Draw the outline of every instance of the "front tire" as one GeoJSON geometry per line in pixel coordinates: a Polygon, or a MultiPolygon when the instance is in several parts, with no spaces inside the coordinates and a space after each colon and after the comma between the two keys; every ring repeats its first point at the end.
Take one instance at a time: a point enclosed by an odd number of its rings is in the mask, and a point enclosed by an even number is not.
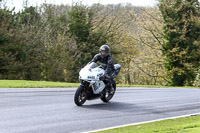
{"type": "Polygon", "coordinates": [[[102,101],[105,102],[109,102],[111,100],[115,93],[116,89],[116,84],[114,80],[112,84],[114,91],[112,94],[110,94],[109,89],[106,88],[104,91],[105,91],[103,96],[101,98],[102,101]]]}
{"type": "Polygon", "coordinates": [[[74,101],[77,106],[82,106],[85,102],[87,98],[87,93],[83,90],[85,90],[83,86],[79,86],[77,90],[76,91],[74,98],[74,101]]]}

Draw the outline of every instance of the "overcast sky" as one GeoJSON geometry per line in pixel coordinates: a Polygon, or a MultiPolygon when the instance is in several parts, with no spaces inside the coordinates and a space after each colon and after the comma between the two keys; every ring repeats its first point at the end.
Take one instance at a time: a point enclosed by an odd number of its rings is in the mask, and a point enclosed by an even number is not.
{"type": "MultiPolygon", "coordinates": [[[[158,0],[81,0],[83,4],[87,5],[91,5],[95,3],[100,3],[106,5],[106,4],[110,4],[127,3],[131,3],[132,5],[139,6],[152,6],[156,5],[157,1],[158,0]]],[[[73,1],[74,2],[81,1],[79,0],[28,0],[29,2],[29,6],[34,6],[39,5],[46,2],[47,3],[56,4],[58,5],[63,4],[67,4],[71,5],[73,1]]],[[[26,1],[24,0],[6,0],[7,2],[7,4],[5,5],[9,6],[9,8],[15,7],[17,12],[18,11],[21,9],[22,9],[23,1],[26,1]]]]}

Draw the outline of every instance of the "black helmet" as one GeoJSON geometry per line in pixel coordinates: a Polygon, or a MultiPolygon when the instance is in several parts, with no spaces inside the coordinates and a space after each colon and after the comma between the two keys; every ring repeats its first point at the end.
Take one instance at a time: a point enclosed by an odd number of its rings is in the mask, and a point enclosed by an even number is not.
{"type": "Polygon", "coordinates": [[[110,53],[110,49],[108,45],[103,45],[100,47],[100,51],[101,57],[105,57],[110,53]]]}

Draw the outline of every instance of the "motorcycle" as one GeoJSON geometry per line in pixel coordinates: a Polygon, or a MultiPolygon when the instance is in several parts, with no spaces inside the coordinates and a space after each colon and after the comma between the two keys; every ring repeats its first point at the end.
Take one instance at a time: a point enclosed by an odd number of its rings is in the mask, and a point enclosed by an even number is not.
{"type": "Polygon", "coordinates": [[[99,66],[95,63],[94,62],[87,64],[85,67],[80,70],[79,75],[80,86],[77,89],[74,96],[74,101],[77,106],[79,106],[83,105],[86,101],[87,100],[92,100],[100,98],[103,102],[107,102],[110,100],[111,100],[115,93],[116,89],[116,84],[114,80],[114,79],[118,74],[121,68],[121,65],[119,64],[115,64],[114,67],[114,71],[111,76],[112,78],[112,79],[111,83],[106,80],[99,80],[99,76],[100,77],[105,74],[105,70],[100,67],[102,66],[99,66]],[[112,92],[110,91],[111,89],[112,91],[112,92]]]}

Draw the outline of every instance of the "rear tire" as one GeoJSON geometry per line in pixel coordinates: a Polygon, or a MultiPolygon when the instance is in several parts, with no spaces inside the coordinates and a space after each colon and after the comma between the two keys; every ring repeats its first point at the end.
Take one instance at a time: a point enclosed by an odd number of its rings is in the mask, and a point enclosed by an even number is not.
{"type": "Polygon", "coordinates": [[[102,101],[107,103],[108,102],[111,100],[115,93],[116,89],[116,84],[114,80],[113,81],[112,85],[114,90],[114,91],[111,95],[108,89],[103,90],[105,91],[105,92],[103,96],[101,98],[102,101]]]}
{"type": "Polygon", "coordinates": [[[83,86],[79,86],[77,90],[76,91],[74,98],[74,101],[77,106],[82,106],[85,102],[87,98],[87,93],[84,91],[84,87],[83,86]]]}

